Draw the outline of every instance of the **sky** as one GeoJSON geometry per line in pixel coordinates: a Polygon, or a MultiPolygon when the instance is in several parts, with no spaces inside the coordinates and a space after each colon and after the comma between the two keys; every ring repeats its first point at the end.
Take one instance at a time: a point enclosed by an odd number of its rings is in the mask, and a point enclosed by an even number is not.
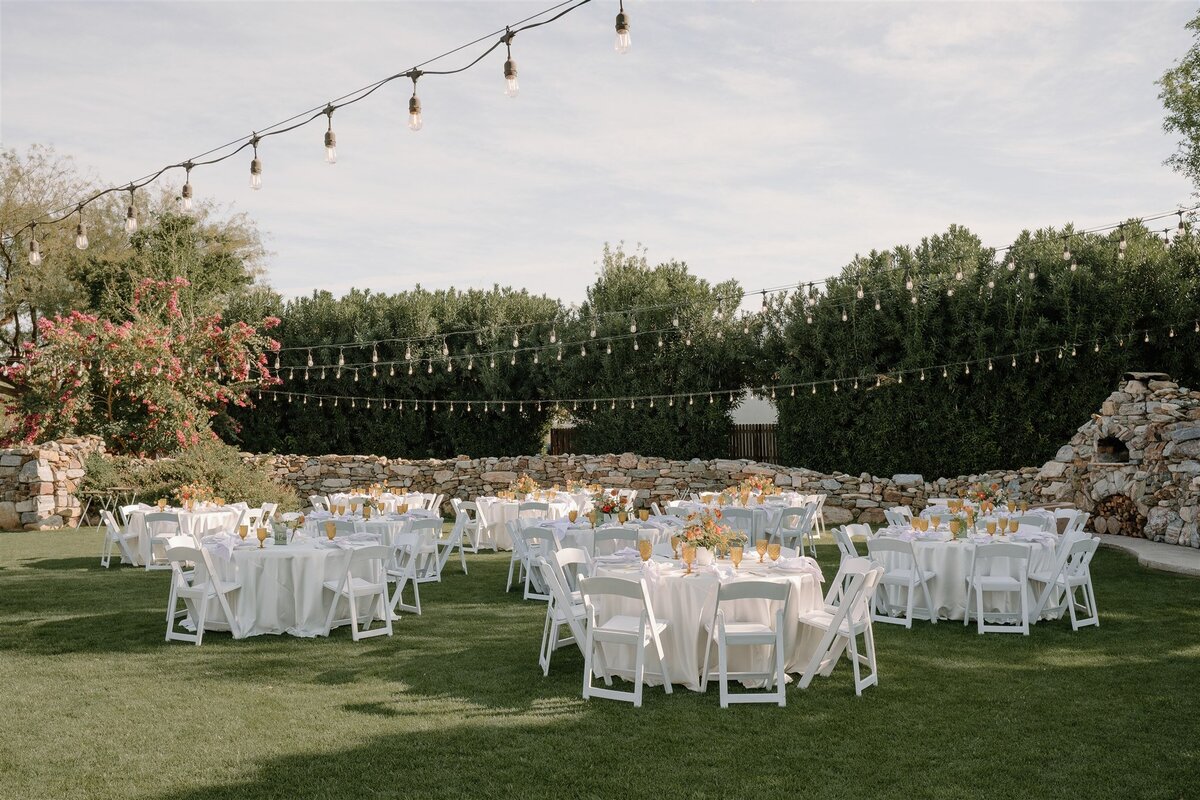
{"type": "MultiPolygon", "coordinates": [[[[249,190],[249,153],[192,173],[195,193],[251,215],[267,237],[269,283],[288,297],[326,290],[516,286],[578,303],[593,282],[604,243],[643,244],[651,262],[678,259],[712,282],[735,277],[749,290],[820,279],[837,272],[857,254],[908,243],[960,223],[1000,247],[1022,230],[1070,222],[1089,227],[1174,208],[1191,200],[1192,186],[1163,164],[1176,145],[1164,132],[1155,81],[1192,43],[1183,25],[1197,10],[1194,2],[628,2],[633,48],[624,56],[613,52],[615,0],[595,0],[557,22],[522,34],[512,43],[522,91],[506,98],[499,50],[465,74],[421,80],[424,130],[405,127],[410,82],[398,81],[334,115],[339,163],[323,163],[323,121],[262,143],[263,190],[249,190]]],[[[552,2],[11,2],[0,1],[0,146],[21,149],[40,142],[71,156],[103,185],[121,184],[267,126],[547,8],[552,2]]],[[[462,66],[487,44],[437,63],[441,68],[462,66]]]]}

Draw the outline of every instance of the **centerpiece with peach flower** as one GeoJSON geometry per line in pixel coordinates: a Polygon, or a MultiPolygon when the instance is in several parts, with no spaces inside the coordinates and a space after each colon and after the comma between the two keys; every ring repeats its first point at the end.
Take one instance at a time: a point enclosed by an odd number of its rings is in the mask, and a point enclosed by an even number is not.
{"type": "Polygon", "coordinates": [[[539,483],[526,473],[522,473],[517,479],[510,484],[509,490],[518,495],[528,495],[538,491],[540,488],[539,483]]]}
{"type": "Polygon", "coordinates": [[[718,509],[694,512],[685,519],[686,526],[680,536],[683,546],[691,546],[696,548],[696,563],[702,566],[710,564],[717,553],[726,551],[732,546],[743,546],[747,539],[744,533],[732,531],[729,526],[722,524],[722,512],[718,509]]]}

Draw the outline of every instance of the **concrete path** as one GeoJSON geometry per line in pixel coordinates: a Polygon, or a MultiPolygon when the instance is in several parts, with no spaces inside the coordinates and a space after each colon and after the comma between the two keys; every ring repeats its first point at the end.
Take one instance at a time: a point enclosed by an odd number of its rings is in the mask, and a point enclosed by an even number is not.
{"type": "Polygon", "coordinates": [[[1150,568],[1170,572],[1200,577],[1200,549],[1151,541],[1133,537],[1103,534],[1098,536],[1103,546],[1115,548],[1136,555],[1140,565],[1150,568]]]}

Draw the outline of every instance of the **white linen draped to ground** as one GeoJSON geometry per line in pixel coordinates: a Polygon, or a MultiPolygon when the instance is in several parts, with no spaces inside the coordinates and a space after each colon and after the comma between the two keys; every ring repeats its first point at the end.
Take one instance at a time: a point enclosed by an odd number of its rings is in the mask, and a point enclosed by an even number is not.
{"type": "MultiPolygon", "coordinates": [[[[193,536],[197,547],[205,536],[220,533],[232,533],[240,515],[240,509],[222,508],[204,511],[190,512],[168,507],[165,512],[178,514],[181,535],[193,536]]],[[[128,520],[128,531],[137,535],[136,553],[140,560],[140,565],[145,565],[150,558],[151,542],[154,532],[148,530],[145,520],[146,513],[158,513],[157,507],[147,506],[142,509],[131,511],[128,520]]]]}

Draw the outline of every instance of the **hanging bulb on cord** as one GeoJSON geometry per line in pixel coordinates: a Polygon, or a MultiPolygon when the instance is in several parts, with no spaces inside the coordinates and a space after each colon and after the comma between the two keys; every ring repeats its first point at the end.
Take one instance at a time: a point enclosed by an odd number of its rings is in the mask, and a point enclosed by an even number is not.
{"type": "Polygon", "coordinates": [[[85,225],[82,216],[82,204],[78,209],[78,218],[75,242],[75,246],[80,250],[86,250],[89,243],[85,225]]]}
{"type": "Polygon", "coordinates": [[[179,205],[181,213],[190,214],[193,209],[193,190],[190,181],[190,173],[194,165],[190,161],[184,163],[185,171],[185,182],[182,188],[179,205]]]}
{"type": "Polygon", "coordinates": [[[28,261],[30,266],[38,266],[42,263],[42,258],[40,250],[40,246],[36,238],[36,222],[30,227],[30,237],[28,261]]]}
{"type": "Polygon", "coordinates": [[[417,81],[421,74],[419,70],[414,70],[409,74],[413,83],[413,93],[408,102],[409,112],[408,126],[411,131],[415,132],[420,131],[423,127],[423,122],[421,106],[421,102],[416,93],[417,81]]]}
{"type": "Polygon", "coordinates": [[[262,187],[262,162],[258,155],[257,146],[259,139],[255,133],[251,140],[253,151],[253,156],[250,168],[250,189],[259,191],[262,187]]]}
{"type": "Polygon", "coordinates": [[[130,199],[124,224],[124,228],[127,234],[131,234],[135,233],[138,227],[138,222],[134,202],[134,194],[135,188],[131,185],[129,189],[130,195],[130,199]]]}
{"type": "Polygon", "coordinates": [[[505,95],[511,98],[517,97],[519,90],[517,74],[517,66],[511,55],[511,42],[515,35],[510,30],[506,28],[506,33],[503,39],[506,46],[507,57],[503,67],[503,73],[505,80],[505,95]]]}
{"type": "Polygon", "coordinates": [[[333,105],[328,105],[325,111],[328,121],[328,128],[324,135],[325,161],[330,165],[335,164],[337,160],[336,135],[332,129],[332,116],[334,109],[333,105]]]}
{"type": "Polygon", "coordinates": [[[619,12],[616,18],[616,37],[614,47],[615,51],[620,54],[624,54],[628,52],[631,47],[631,42],[629,20],[629,15],[623,10],[623,0],[619,4],[619,12]]]}

